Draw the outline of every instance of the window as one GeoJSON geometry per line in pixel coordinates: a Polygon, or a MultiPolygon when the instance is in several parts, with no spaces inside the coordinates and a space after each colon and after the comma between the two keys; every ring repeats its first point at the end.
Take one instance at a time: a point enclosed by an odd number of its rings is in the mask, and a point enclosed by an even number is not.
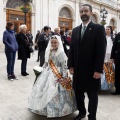
{"type": "Polygon", "coordinates": [[[20,6],[24,4],[24,0],[8,0],[7,5],[6,3],[6,8],[19,9],[19,5],[20,6]]]}
{"type": "Polygon", "coordinates": [[[59,15],[59,17],[70,18],[72,18],[71,14],[68,8],[65,7],[61,9],[59,15]]]}

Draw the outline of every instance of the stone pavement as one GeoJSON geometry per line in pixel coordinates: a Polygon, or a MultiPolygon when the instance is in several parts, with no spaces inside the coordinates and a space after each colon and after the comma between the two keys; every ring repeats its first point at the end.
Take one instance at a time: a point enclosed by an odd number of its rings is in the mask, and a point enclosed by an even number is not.
{"type": "MultiPolygon", "coordinates": [[[[36,62],[37,57],[37,53],[35,50],[35,53],[28,62],[28,68],[27,72],[31,74],[30,75],[26,77],[21,76],[20,71],[20,67],[21,61],[16,60],[15,69],[15,73],[18,78],[19,76],[19,80],[12,81],[8,81],[6,75],[7,77],[6,70],[6,58],[4,54],[4,52],[0,51],[0,116],[1,120],[46,120],[47,118],[45,117],[36,115],[32,113],[27,110],[28,106],[28,97],[30,94],[35,77],[33,71],[33,67],[37,65],[39,65],[40,64],[36,62]]],[[[99,103],[97,115],[98,120],[120,120],[120,95],[118,96],[114,96],[110,95],[110,92],[103,91],[99,93],[99,103]]],[[[52,119],[50,120],[73,120],[73,119],[77,114],[79,112],[76,112],[68,116],[62,118],[58,118],[52,119]]],[[[88,101],[87,96],[86,98],[86,104],[88,101]]],[[[82,120],[87,120],[87,117],[84,119],[82,120]]],[[[87,108],[87,103],[86,106],[87,108]]]]}

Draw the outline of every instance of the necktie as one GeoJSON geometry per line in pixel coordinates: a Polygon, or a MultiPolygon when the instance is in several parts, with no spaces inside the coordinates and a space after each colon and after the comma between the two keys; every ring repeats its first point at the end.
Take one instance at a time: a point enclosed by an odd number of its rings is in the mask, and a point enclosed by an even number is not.
{"type": "Polygon", "coordinates": [[[81,36],[81,40],[85,32],[86,28],[86,26],[84,26],[82,27],[81,36]]]}

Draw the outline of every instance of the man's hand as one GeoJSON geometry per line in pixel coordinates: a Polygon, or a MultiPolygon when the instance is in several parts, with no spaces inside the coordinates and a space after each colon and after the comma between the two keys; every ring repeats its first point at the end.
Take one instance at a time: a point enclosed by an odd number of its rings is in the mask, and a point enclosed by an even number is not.
{"type": "Polygon", "coordinates": [[[100,73],[96,72],[94,72],[93,78],[98,79],[100,78],[100,73]]]}
{"type": "Polygon", "coordinates": [[[70,74],[72,74],[73,76],[74,72],[74,68],[72,66],[69,70],[70,74]]]}

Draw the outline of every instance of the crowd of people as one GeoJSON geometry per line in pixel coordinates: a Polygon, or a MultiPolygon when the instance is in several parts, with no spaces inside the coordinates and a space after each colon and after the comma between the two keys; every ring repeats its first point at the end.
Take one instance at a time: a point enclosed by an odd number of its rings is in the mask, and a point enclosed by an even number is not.
{"type": "MultiPolygon", "coordinates": [[[[82,21],[81,25],[73,29],[66,32],[62,29],[58,28],[54,28],[54,33],[49,26],[45,26],[40,32],[38,29],[35,39],[35,44],[34,49],[38,50],[37,61],[41,63],[38,65],[44,69],[39,76],[33,87],[32,92],[29,98],[29,110],[34,113],[41,115],[44,115],[48,117],[61,117],[72,113],[78,110],[80,114],[73,120],[80,120],[86,116],[86,110],[84,102],[85,97],[84,94],[86,91],[89,99],[88,112],[89,112],[88,119],[91,120],[96,120],[96,115],[98,103],[98,92],[100,89],[105,90],[109,90],[112,85],[115,85],[116,90],[110,94],[115,95],[120,94],[120,40],[120,34],[113,34],[112,26],[108,26],[105,28],[101,25],[93,23],[90,18],[92,14],[92,6],[88,4],[83,4],[80,8],[80,16],[82,21]],[[67,69],[68,71],[68,68],[71,75],[73,75],[73,88],[70,87],[70,80],[67,81],[68,77],[67,69]],[[72,92],[72,96],[70,96],[70,92],[72,92]]],[[[27,61],[30,56],[31,50],[34,43],[32,34],[28,31],[26,25],[20,25],[19,29],[20,31],[15,37],[14,30],[14,23],[8,22],[5,29],[3,36],[3,42],[5,45],[5,53],[7,60],[7,72],[8,80],[18,79],[14,72],[14,67],[17,50],[18,52],[18,59],[21,60],[21,75],[23,76],[30,75],[27,72],[27,61]]]]}

